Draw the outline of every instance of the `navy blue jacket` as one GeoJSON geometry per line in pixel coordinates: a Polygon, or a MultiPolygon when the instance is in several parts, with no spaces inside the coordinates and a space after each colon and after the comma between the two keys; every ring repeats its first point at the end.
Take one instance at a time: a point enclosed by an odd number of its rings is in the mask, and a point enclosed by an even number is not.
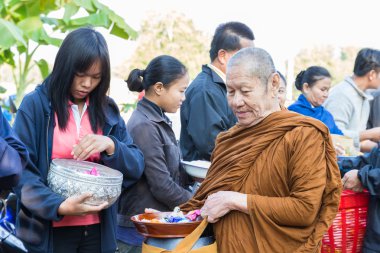
{"type": "Polygon", "coordinates": [[[25,168],[28,157],[28,153],[23,143],[19,139],[14,132],[2,113],[0,108],[0,191],[6,189],[11,189],[11,187],[16,186],[23,169],[25,168]]]}
{"type": "Polygon", "coordinates": [[[216,137],[220,132],[225,131],[235,125],[237,120],[228,104],[226,96],[226,86],[221,77],[206,65],[204,65],[201,72],[192,82],[186,91],[186,98],[181,107],[181,122],[180,145],[183,159],[187,161],[198,160],[210,160],[211,154],[214,150],[216,137]]]}
{"type": "MultiPolygon", "coordinates": [[[[18,210],[16,224],[17,235],[23,240],[31,253],[52,252],[52,221],[60,221],[63,217],[57,211],[64,198],[53,192],[47,185],[47,175],[51,160],[53,133],[55,124],[54,115],[47,94],[47,87],[43,84],[38,87],[24,98],[15,118],[14,129],[26,146],[30,155],[30,160],[15,190],[18,197],[18,210]]],[[[110,98],[105,112],[106,120],[102,133],[108,136],[115,142],[115,153],[109,156],[101,152],[101,162],[105,165],[123,173],[124,177],[123,186],[128,187],[139,179],[142,174],[144,166],[143,156],[140,150],[133,144],[133,140],[127,132],[124,122],[115,103],[110,98]]],[[[116,227],[116,204],[100,212],[101,226],[101,241],[102,253],[114,253],[116,249],[115,231],[116,227]]]]}
{"type": "Polygon", "coordinates": [[[380,148],[374,148],[371,152],[364,155],[353,158],[342,158],[342,160],[338,162],[340,169],[344,173],[352,169],[358,169],[359,171],[358,176],[364,188],[370,192],[370,198],[367,215],[367,226],[366,233],[364,239],[364,243],[362,252],[365,253],[380,252],[380,148]]]}

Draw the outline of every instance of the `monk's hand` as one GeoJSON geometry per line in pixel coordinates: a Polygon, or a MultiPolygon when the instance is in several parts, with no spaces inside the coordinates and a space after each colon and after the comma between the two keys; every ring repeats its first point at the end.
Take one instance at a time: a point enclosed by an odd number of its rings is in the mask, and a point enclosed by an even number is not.
{"type": "Polygon", "coordinates": [[[208,217],[208,222],[213,223],[217,222],[222,217],[232,210],[238,210],[243,212],[247,212],[247,198],[246,194],[230,191],[219,191],[208,196],[203,207],[201,209],[201,213],[202,217],[208,217]]]}
{"type": "Polygon", "coordinates": [[[99,153],[104,151],[109,155],[113,154],[113,153],[115,149],[115,145],[112,139],[109,137],[101,135],[93,134],[89,134],[85,136],[77,143],[79,144],[74,145],[71,153],[76,160],[85,160],[95,153],[99,153]]]}
{"type": "Polygon", "coordinates": [[[358,170],[351,170],[346,173],[342,179],[343,188],[346,189],[348,189],[357,192],[361,192],[363,189],[363,187],[359,179],[358,174],[358,170]]]}

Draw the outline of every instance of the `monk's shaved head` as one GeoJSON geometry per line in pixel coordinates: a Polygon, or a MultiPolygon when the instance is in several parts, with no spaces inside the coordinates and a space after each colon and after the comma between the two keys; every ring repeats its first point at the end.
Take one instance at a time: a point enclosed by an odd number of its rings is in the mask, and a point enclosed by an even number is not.
{"type": "Polygon", "coordinates": [[[271,74],[275,73],[276,71],[272,58],[266,50],[259,48],[248,47],[250,48],[245,48],[240,50],[232,57],[228,63],[227,70],[227,77],[229,72],[237,69],[246,75],[252,76],[252,78],[258,78],[263,85],[266,85],[271,74]]]}

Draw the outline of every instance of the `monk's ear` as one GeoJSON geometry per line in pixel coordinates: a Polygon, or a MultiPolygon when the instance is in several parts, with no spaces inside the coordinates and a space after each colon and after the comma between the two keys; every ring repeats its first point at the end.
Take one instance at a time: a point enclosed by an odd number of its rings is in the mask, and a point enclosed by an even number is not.
{"type": "Polygon", "coordinates": [[[280,77],[278,73],[276,72],[271,74],[268,80],[268,90],[271,94],[272,97],[277,97],[278,92],[280,85],[280,77]]]}

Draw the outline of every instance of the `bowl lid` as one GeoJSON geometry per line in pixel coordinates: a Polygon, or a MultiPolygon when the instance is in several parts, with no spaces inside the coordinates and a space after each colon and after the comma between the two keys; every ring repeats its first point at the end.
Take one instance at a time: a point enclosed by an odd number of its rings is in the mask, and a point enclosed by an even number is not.
{"type": "Polygon", "coordinates": [[[52,163],[57,166],[68,167],[88,168],[99,167],[103,167],[107,168],[109,167],[100,164],[86,161],[80,161],[73,159],[64,159],[58,158],[52,160],[52,163]]]}
{"type": "Polygon", "coordinates": [[[58,171],[62,170],[61,169],[65,170],[65,169],[70,171],[71,172],[75,171],[76,172],[80,173],[81,177],[82,175],[86,177],[90,176],[82,173],[81,172],[90,170],[93,168],[95,168],[100,172],[101,176],[109,178],[113,178],[114,177],[119,178],[123,176],[121,172],[117,170],[108,167],[101,164],[85,161],[79,161],[72,159],[53,159],[51,163],[52,167],[58,168],[58,171]]]}

